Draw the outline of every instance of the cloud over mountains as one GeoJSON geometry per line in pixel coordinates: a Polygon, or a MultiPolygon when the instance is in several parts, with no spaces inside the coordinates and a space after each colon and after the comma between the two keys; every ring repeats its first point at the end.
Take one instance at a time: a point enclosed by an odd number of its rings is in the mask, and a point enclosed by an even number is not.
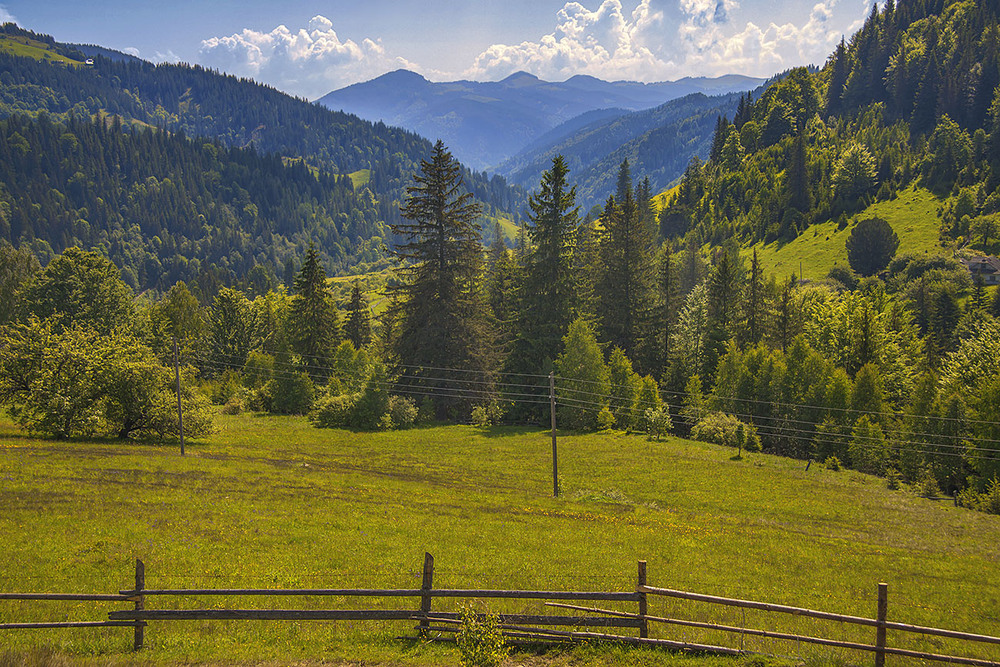
{"type": "Polygon", "coordinates": [[[204,64],[234,74],[251,77],[259,81],[276,85],[297,94],[313,97],[355,82],[372,78],[390,70],[415,66],[404,59],[390,55],[379,41],[366,38],[359,43],[350,39],[340,40],[331,21],[322,15],[317,15],[310,20],[307,27],[293,31],[281,24],[268,33],[246,29],[230,36],[214,37],[204,40],[199,51],[199,60],[204,64]]]}
{"type": "MultiPolygon", "coordinates": [[[[627,11],[620,0],[584,0],[565,3],[555,14],[555,28],[540,38],[515,44],[494,43],[483,49],[463,71],[436,72],[399,56],[377,38],[341,39],[329,19],[318,14],[304,27],[293,30],[281,24],[267,33],[244,28],[240,33],[203,40],[198,59],[206,65],[282,87],[291,92],[313,98],[332,90],[403,67],[438,79],[462,77],[478,80],[499,80],[521,69],[546,80],[562,80],[581,73],[608,80],[661,81],[691,75],[715,76],[731,72],[762,77],[804,63],[822,63],[843,34],[860,25],[863,13],[855,26],[833,25],[832,17],[839,0],[820,0],[800,24],[746,20],[746,10],[740,26],[741,0],[640,0],[632,11],[627,11]]],[[[754,16],[770,14],[758,10],[754,16]]]]}

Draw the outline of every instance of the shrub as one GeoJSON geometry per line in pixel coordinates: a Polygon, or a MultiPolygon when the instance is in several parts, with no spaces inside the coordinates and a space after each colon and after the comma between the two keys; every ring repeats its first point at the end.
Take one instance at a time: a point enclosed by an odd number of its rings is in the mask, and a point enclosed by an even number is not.
{"type": "Polygon", "coordinates": [[[211,386],[211,402],[217,405],[223,405],[236,396],[241,391],[243,386],[239,374],[232,370],[227,369],[211,386]]]}
{"type": "Polygon", "coordinates": [[[734,416],[720,412],[714,412],[708,414],[695,424],[690,435],[697,440],[740,449],[744,448],[748,451],[760,451],[761,448],[759,438],[753,426],[742,422],[734,416]]]}
{"type": "Polygon", "coordinates": [[[407,428],[413,425],[417,419],[418,411],[416,405],[412,399],[395,395],[389,397],[388,413],[395,428],[407,428]]]}
{"type": "Polygon", "coordinates": [[[901,487],[902,481],[902,475],[894,468],[889,468],[886,473],[886,485],[889,490],[897,490],[901,487]]]}
{"type": "Polygon", "coordinates": [[[311,423],[318,428],[343,428],[350,425],[351,415],[361,394],[344,394],[335,396],[326,396],[318,400],[308,416],[311,423]]]}
{"type": "Polygon", "coordinates": [[[368,378],[351,415],[350,425],[356,428],[370,430],[381,428],[382,424],[382,417],[389,411],[389,395],[386,389],[387,380],[384,366],[379,365],[368,378]]]}
{"type": "Polygon", "coordinates": [[[499,617],[492,614],[476,614],[471,605],[461,608],[461,623],[456,639],[461,654],[460,659],[461,667],[495,667],[503,662],[509,653],[509,649],[499,625],[499,617]]]}
{"type": "Polygon", "coordinates": [[[307,373],[303,371],[298,371],[294,373],[284,373],[269,382],[268,386],[271,397],[271,411],[281,414],[307,414],[311,409],[316,393],[315,386],[307,373]]]}
{"type": "Polygon", "coordinates": [[[473,425],[480,427],[486,427],[490,425],[490,419],[486,407],[482,405],[476,405],[471,412],[471,421],[473,425]]]}
{"type": "Polygon", "coordinates": [[[672,427],[672,421],[668,412],[662,408],[646,408],[644,416],[648,436],[653,437],[659,440],[660,436],[669,432],[672,427]]]}
{"type": "Polygon", "coordinates": [[[234,396],[228,400],[222,409],[222,413],[228,415],[240,415],[244,410],[244,403],[242,398],[238,396],[234,396]]]}
{"type": "Polygon", "coordinates": [[[829,470],[836,472],[841,470],[842,468],[840,460],[835,456],[829,456],[824,462],[824,466],[829,470]]]}
{"type": "Polygon", "coordinates": [[[615,418],[614,416],[608,407],[603,407],[596,417],[596,425],[598,430],[607,430],[612,428],[615,424],[615,418]]]}

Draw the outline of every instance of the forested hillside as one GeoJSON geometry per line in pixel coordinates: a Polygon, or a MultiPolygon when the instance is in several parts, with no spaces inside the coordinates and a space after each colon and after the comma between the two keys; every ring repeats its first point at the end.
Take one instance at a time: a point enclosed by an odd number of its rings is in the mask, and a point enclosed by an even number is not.
{"type": "MultiPolygon", "coordinates": [[[[258,152],[305,160],[310,167],[343,175],[368,169],[367,188],[374,196],[378,219],[386,224],[399,220],[399,206],[404,188],[421,160],[431,155],[431,143],[413,133],[363,121],[352,115],[334,112],[248,80],[225,75],[196,66],[167,64],[157,65],[133,59],[113,60],[94,53],[94,66],[57,65],[49,57],[37,58],[0,51],[0,116],[43,111],[58,115],[73,112],[79,116],[105,114],[120,116],[126,125],[133,121],[192,137],[206,137],[230,147],[251,148],[258,152]]],[[[490,177],[463,169],[464,185],[485,205],[487,214],[513,213],[523,204],[523,194],[507,186],[501,177],[490,177]]],[[[71,47],[54,42],[51,37],[25,31],[10,23],[0,28],[0,39],[29,40],[51,51],[82,63],[83,54],[71,47]]],[[[40,237],[60,249],[59,240],[40,237]]]]}
{"type": "Polygon", "coordinates": [[[692,155],[707,156],[718,116],[733,114],[741,96],[737,94],[712,96],[697,93],[671,101],[652,109],[601,117],[580,127],[573,126],[566,131],[542,138],[499,166],[497,171],[514,183],[529,188],[538,181],[556,155],[562,155],[572,171],[580,203],[587,207],[602,203],[616,188],[615,178],[618,165],[627,158],[637,174],[649,178],[654,191],[662,190],[681,175],[692,155]]]}
{"type": "Polygon", "coordinates": [[[26,241],[44,263],[67,247],[99,248],[121,268],[126,282],[135,289],[156,288],[165,290],[179,280],[203,284],[207,298],[221,285],[253,278],[262,292],[282,281],[290,285],[292,275],[310,241],[322,248],[330,270],[341,271],[383,258],[385,229],[373,198],[367,190],[356,194],[349,177],[310,170],[301,160],[285,163],[278,155],[261,155],[252,149],[228,148],[215,140],[189,140],[182,134],[121,125],[119,117],[96,120],[70,113],[62,123],[44,115],[36,119],[19,114],[0,121],[0,238],[26,241]]]}

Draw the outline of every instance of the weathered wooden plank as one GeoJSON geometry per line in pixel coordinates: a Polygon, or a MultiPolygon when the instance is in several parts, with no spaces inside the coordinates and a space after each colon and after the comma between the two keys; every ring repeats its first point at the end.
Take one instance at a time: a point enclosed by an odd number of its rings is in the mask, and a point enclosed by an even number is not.
{"type": "Polygon", "coordinates": [[[288,620],[406,620],[419,618],[419,614],[411,610],[300,610],[225,609],[160,610],[142,610],[109,611],[109,618],[113,620],[288,620]]]}
{"type": "MultiPolygon", "coordinates": [[[[158,610],[146,610],[109,611],[109,618],[113,620],[328,620],[422,620],[427,618],[424,614],[410,610],[282,610],[228,609],[158,610]]],[[[515,614],[497,614],[499,622],[516,625],[545,625],[591,627],[639,627],[639,621],[631,618],[625,618],[515,614]]],[[[438,619],[459,619],[460,615],[453,612],[438,612],[433,615],[438,619]]]]}
{"type": "Polygon", "coordinates": [[[141,621],[81,621],[79,622],[45,622],[23,623],[6,623],[0,624],[0,630],[9,629],[35,629],[58,628],[76,628],[99,627],[133,627],[139,625],[146,625],[141,621]]]}
{"type": "Polygon", "coordinates": [[[700,594],[649,586],[640,586],[639,591],[645,593],[735,607],[761,610],[822,619],[875,627],[879,623],[874,619],[838,614],[790,606],[700,594]]]}
{"type": "MultiPolygon", "coordinates": [[[[148,597],[153,595],[162,596],[332,596],[355,597],[420,597],[424,592],[420,589],[144,589],[143,594],[148,597]]],[[[120,592],[124,594],[130,594],[135,592],[130,590],[120,592]]]]}
{"type": "MultiPolygon", "coordinates": [[[[645,620],[690,627],[715,630],[807,643],[871,652],[881,651],[887,654],[972,665],[980,667],[1000,667],[1000,663],[992,661],[920,652],[903,649],[899,649],[821,638],[717,624],[683,620],[654,616],[646,616],[645,620]]],[[[638,619],[639,615],[618,611],[597,609],[549,602],[549,606],[593,612],[638,619]]]]}
{"type": "MultiPolygon", "coordinates": [[[[142,592],[146,597],[155,595],[170,596],[339,596],[348,597],[422,597],[428,592],[423,589],[146,589],[142,592]]],[[[494,589],[430,589],[430,597],[460,598],[542,599],[561,600],[618,601],[640,601],[642,593],[629,592],[571,591],[525,591],[494,589]]],[[[121,595],[134,594],[134,590],[121,591],[121,595]]]]}
{"type": "Polygon", "coordinates": [[[0,600],[63,600],[86,601],[112,601],[123,602],[132,601],[132,598],[124,594],[80,594],[58,593],[0,593],[0,600]]]}

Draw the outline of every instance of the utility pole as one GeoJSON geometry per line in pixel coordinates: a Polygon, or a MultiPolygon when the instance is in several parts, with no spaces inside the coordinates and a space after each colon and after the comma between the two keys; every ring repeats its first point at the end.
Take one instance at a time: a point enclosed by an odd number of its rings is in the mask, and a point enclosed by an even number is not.
{"type": "Polygon", "coordinates": [[[557,454],[556,415],[556,404],[554,378],[554,371],[549,373],[549,389],[551,420],[552,469],[553,481],[553,491],[554,497],[559,497],[559,492],[557,454]]]}
{"type": "Polygon", "coordinates": [[[181,390],[179,371],[179,361],[176,335],[173,339],[173,351],[175,367],[175,375],[177,399],[178,421],[180,444],[180,452],[183,457],[185,452],[182,413],[181,390]]]}

